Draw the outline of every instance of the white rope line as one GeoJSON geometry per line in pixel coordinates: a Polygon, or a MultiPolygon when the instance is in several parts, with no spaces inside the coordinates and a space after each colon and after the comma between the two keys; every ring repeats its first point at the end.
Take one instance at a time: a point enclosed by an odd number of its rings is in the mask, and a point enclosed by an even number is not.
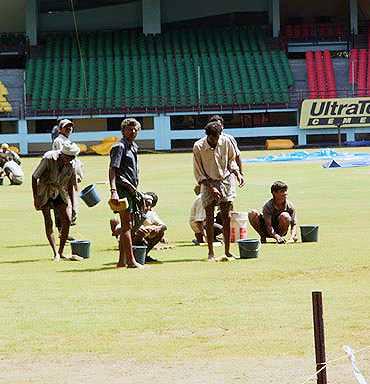
{"type": "Polygon", "coordinates": [[[74,23],[76,37],[77,45],[81,62],[83,80],[84,84],[85,92],[85,97],[88,97],[87,78],[86,76],[85,65],[85,61],[82,52],[80,42],[78,29],[76,15],[75,16],[74,0],[70,0],[71,7],[74,23]]]}
{"type": "MultiPolygon", "coordinates": [[[[300,384],[305,384],[311,380],[312,380],[322,371],[327,368],[328,365],[332,363],[337,361],[342,360],[348,359],[348,356],[346,355],[324,362],[323,364],[323,367],[322,367],[312,375],[309,377],[303,382],[300,384]]],[[[356,354],[370,349],[370,345],[353,352],[356,353],[356,354]]]]}

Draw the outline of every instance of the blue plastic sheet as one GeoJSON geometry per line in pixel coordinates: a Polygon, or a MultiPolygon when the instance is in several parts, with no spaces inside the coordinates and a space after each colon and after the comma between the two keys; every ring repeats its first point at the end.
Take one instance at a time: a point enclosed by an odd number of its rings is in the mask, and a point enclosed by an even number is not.
{"type": "Polygon", "coordinates": [[[328,148],[322,149],[313,152],[303,151],[297,151],[281,154],[271,155],[249,159],[243,159],[243,163],[253,163],[276,162],[288,162],[293,161],[316,160],[326,160],[336,158],[344,159],[349,158],[354,159],[352,158],[363,159],[370,158],[370,153],[362,152],[364,153],[353,153],[339,152],[333,149],[328,148]]]}

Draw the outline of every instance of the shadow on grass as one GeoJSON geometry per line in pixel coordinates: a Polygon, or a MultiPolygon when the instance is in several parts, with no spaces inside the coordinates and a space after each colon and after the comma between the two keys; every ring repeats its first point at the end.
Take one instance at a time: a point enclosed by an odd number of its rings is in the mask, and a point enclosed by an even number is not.
{"type": "Polygon", "coordinates": [[[41,261],[48,261],[48,259],[32,259],[28,260],[14,260],[0,261],[0,264],[16,264],[29,263],[33,263],[41,261]]]}
{"type": "Polygon", "coordinates": [[[46,247],[50,245],[48,244],[44,243],[46,244],[29,244],[15,245],[11,245],[4,247],[10,249],[24,248],[41,247],[46,247]]]}
{"type": "Polygon", "coordinates": [[[109,266],[97,268],[79,269],[66,270],[58,271],[58,273],[77,273],[94,272],[98,272],[110,270],[117,269],[116,267],[116,263],[114,263],[114,266],[109,266]]]}

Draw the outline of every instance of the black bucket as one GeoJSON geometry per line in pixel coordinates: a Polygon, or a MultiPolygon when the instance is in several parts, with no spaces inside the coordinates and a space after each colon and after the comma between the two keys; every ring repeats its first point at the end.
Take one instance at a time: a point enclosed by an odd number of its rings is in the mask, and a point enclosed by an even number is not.
{"type": "Polygon", "coordinates": [[[247,259],[256,258],[258,257],[258,253],[260,249],[260,241],[257,239],[244,239],[238,241],[240,258],[243,259],[247,259]]]}
{"type": "Polygon", "coordinates": [[[88,207],[92,207],[99,203],[101,200],[99,195],[96,190],[95,185],[92,184],[83,189],[80,193],[80,195],[81,199],[85,202],[88,207]]]}
{"type": "Polygon", "coordinates": [[[301,236],[302,242],[318,242],[318,234],[319,226],[317,225],[302,225],[300,226],[301,236]]]}
{"type": "Polygon", "coordinates": [[[145,263],[146,254],[147,250],[147,246],[133,246],[133,251],[136,262],[137,262],[142,265],[146,264],[145,263]]]}
{"type": "Polygon", "coordinates": [[[70,242],[72,253],[72,254],[77,255],[84,258],[89,258],[90,256],[90,241],[86,240],[74,240],[70,242]]]}

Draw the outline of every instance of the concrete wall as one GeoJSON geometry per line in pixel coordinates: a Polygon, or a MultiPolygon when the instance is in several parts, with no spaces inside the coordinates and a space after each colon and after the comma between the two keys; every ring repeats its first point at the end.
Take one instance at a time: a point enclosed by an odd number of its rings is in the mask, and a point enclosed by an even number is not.
{"type": "Polygon", "coordinates": [[[25,18],[26,0],[14,0],[8,1],[4,0],[0,0],[0,33],[5,32],[25,32],[26,29],[25,24],[25,18]]]}
{"type": "MultiPolygon", "coordinates": [[[[268,6],[269,0],[205,0],[201,1],[197,0],[177,1],[165,0],[161,0],[161,15],[162,23],[165,23],[184,20],[236,12],[259,12],[268,11],[268,6]]],[[[122,29],[127,28],[142,27],[142,6],[141,1],[115,6],[102,7],[94,9],[77,11],[78,27],[80,31],[122,29]]],[[[41,14],[39,20],[39,31],[70,31],[74,29],[73,19],[71,11],[62,13],[48,14],[41,14]]]]}
{"type": "Polygon", "coordinates": [[[303,17],[307,19],[323,16],[327,16],[344,18],[348,16],[349,12],[348,0],[334,0],[330,1],[314,0],[310,1],[308,6],[307,0],[280,0],[280,10],[282,23],[286,22],[288,18],[292,18],[303,17]]]}
{"type": "Polygon", "coordinates": [[[175,2],[170,0],[161,0],[162,8],[162,22],[170,22],[203,17],[214,15],[218,15],[236,12],[259,12],[268,11],[268,0],[227,0],[229,1],[221,0],[209,0],[203,1],[195,0],[179,1],[175,2]]]}
{"type": "MultiPolygon", "coordinates": [[[[141,1],[115,6],[102,7],[88,10],[83,10],[76,12],[78,25],[78,29],[81,31],[86,31],[107,30],[131,28],[137,27],[142,25],[142,12],[141,1]]],[[[59,12],[61,13],[49,14],[41,14],[39,18],[39,31],[69,31],[74,30],[74,26],[73,17],[71,12],[59,12]]]]}

